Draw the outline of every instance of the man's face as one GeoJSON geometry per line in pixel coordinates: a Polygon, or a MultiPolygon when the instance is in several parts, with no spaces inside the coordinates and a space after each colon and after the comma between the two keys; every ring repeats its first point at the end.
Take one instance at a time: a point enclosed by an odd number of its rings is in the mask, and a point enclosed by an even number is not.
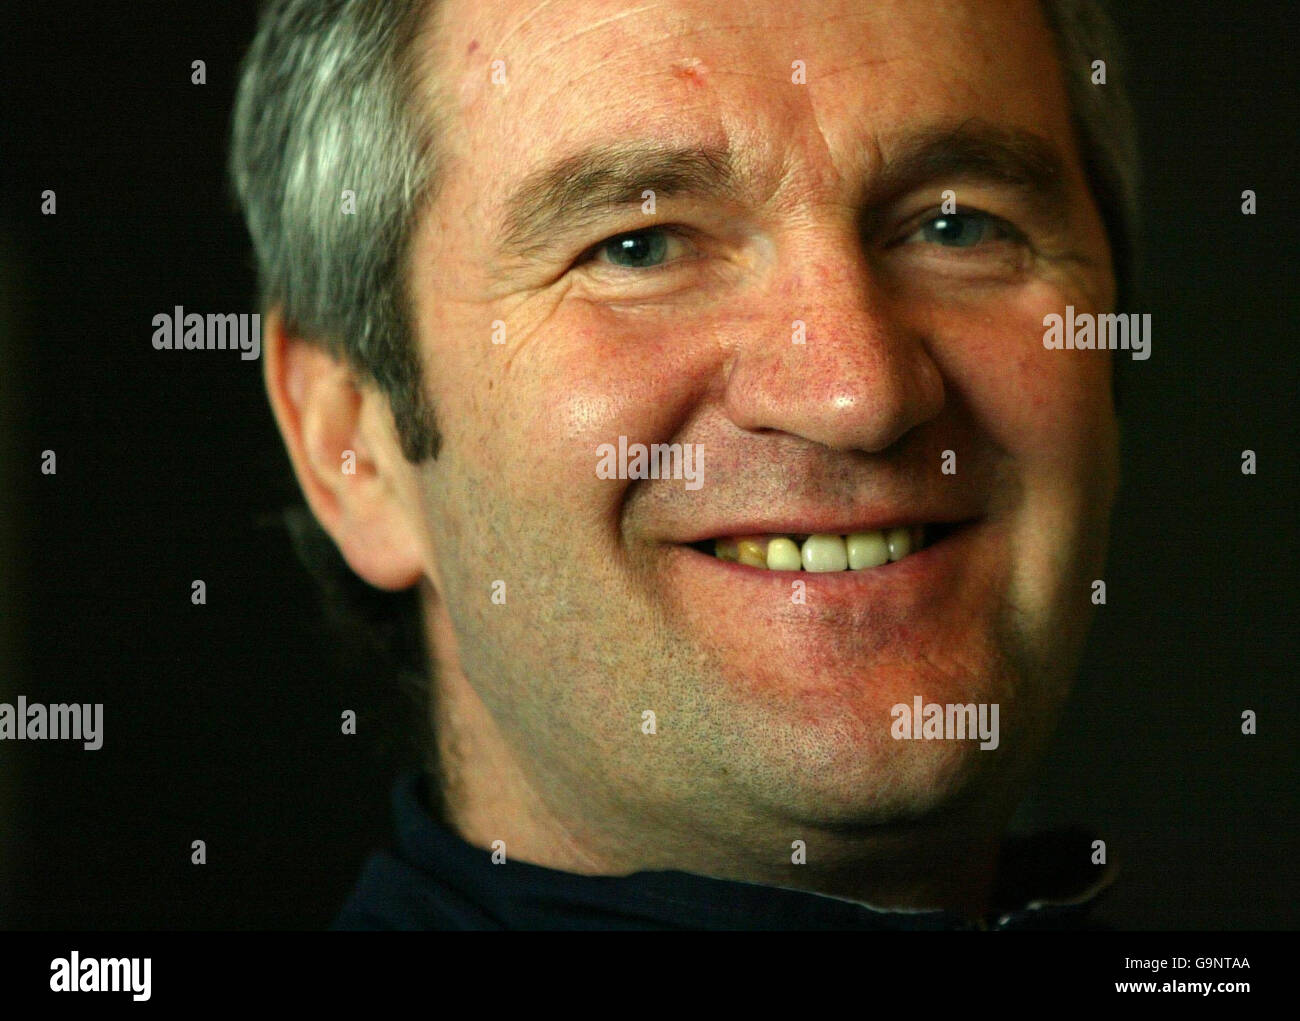
{"type": "Polygon", "coordinates": [[[793,828],[910,819],[964,797],[993,803],[1036,753],[1064,696],[1083,635],[1117,477],[1109,354],[1043,349],[1045,314],[1107,311],[1114,294],[1106,240],[1080,168],[1055,49],[1035,2],[822,2],[669,0],[633,6],[593,0],[475,4],[452,0],[439,12],[431,56],[446,104],[441,191],[419,228],[411,268],[426,383],[445,437],[440,458],[420,471],[427,570],[455,629],[460,666],[550,812],[583,840],[635,847],[640,866],[674,861],[668,848],[688,842],[721,849],[740,828],[777,820],[793,828]],[[707,541],[749,536],[846,534],[933,525],[930,547],[883,566],[829,573],[772,571],[717,559],[707,541]],[[1001,742],[894,740],[891,706],[922,702],[999,704],[1001,742]],[[599,446],[685,444],[702,453],[702,480],[600,478],[599,446]],[[657,734],[643,733],[644,711],[654,711],[657,734]],[[570,187],[548,171],[569,163],[570,187]]]}

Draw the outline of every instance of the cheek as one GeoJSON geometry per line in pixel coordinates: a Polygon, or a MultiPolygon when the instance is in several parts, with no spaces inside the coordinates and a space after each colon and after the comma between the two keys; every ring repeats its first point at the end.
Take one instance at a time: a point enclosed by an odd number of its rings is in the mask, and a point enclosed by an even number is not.
{"type": "Polygon", "coordinates": [[[631,322],[575,301],[573,313],[548,328],[548,336],[535,342],[526,371],[535,390],[526,403],[531,410],[525,428],[539,467],[554,481],[575,487],[574,499],[589,499],[593,485],[612,491],[623,487],[596,477],[597,449],[602,444],[618,445],[621,435],[630,443],[664,442],[680,429],[697,397],[684,342],[663,322],[631,322]]]}
{"type": "Polygon", "coordinates": [[[963,317],[968,329],[954,330],[958,317],[949,318],[935,347],[947,378],[960,387],[980,433],[997,447],[1007,464],[1006,505],[1012,520],[1009,587],[1014,605],[1057,622],[1051,630],[1074,636],[1088,615],[1086,580],[1099,568],[1107,519],[1117,483],[1118,426],[1112,402],[1110,352],[1050,350],[1043,347],[1043,316],[1079,301],[1044,283],[1024,289],[1014,302],[999,302],[996,310],[972,311],[963,317]]]}
{"type": "Polygon", "coordinates": [[[937,332],[936,358],[941,362],[947,379],[961,391],[962,398],[969,404],[980,430],[1017,463],[1023,476],[1050,474],[1058,478],[1096,474],[1113,459],[1118,436],[1111,391],[1111,356],[1108,352],[1052,350],[1043,347],[1043,316],[1063,308],[1072,300],[1046,284],[1026,288],[1013,303],[999,303],[995,311],[973,309],[951,316],[937,332]]]}

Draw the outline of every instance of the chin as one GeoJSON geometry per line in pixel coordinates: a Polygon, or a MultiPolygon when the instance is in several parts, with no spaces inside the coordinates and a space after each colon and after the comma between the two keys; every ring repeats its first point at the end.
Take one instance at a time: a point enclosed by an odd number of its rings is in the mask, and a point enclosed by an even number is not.
{"type": "Polygon", "coordinates": [[[961,658],[941,646],[911,645],[909,653],[855,672],[818,669],[730,678],[717,683],[744,696],[722,715],[730,720],[717,728],[729,761],[728,772],[769,812],[808,824],[833,827],[886,825],[954,811],[995,811],[1012,800],[1041,754],[1068,689],[1072,657],[1057,645],[1052,667],[1010,643],[1012,635],[966,635],[961,658]]]}

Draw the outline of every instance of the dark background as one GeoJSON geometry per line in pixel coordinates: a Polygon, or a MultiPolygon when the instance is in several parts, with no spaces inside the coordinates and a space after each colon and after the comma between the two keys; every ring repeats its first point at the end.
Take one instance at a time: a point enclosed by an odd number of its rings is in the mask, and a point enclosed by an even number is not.
{"type": "MultiPolygon", "coordinates": [[[[225,184],[226,141],[237,60],[253,34],[254,4],[54,3],[1,14],[0,289],[0,701],[104,702],[104,748],[91,754],[72,742],[0,743],[0,928],[323,928],[343,901],[367,852],[387,842],[390,778],[415,759],[411,704],[373,660],[336,640],[274,514],[297,495],[261,386],[261,365],[229,352],[155,352],[151,317],[178,304],[196,312],[255,310],[251,249],[225,184]],[[360,735],[340,735],[340,712],[358,711],[360,735]],[[189,864],[193,839],[207,841],[208,865],[189,864]],[[43,189],[57,191],[57,216],[39,214],[43,189]],[[39,474],[44,449],[57,451],[58,475],[39,474]],[[190,84],[192,60],[207,61],[207,85],[190,84]],[[192,580],[207,582],[207,605],[191,605],[192,580]]],[[[1102,915],[1119,927],[1297,928],[1296,492],[1297,464],[1295,41],[1291,3],[1192,5],[1129,1],[1117,17],[1130,49],[1126,77],[1143,129],[1145,262],[1133,308],[1153,315],[1153,357],[1128,369],[1123,394],[1125,485],[1115,518],[1108,587],[1075,694],[1021,821],[1032,826],[1080,823],[1105,841],[1124,872],[1102,915]],[[1241,736],[1240,713],[1256,710],[1260,733],[1241,736]],[[1258,475],[1240,474],[1242,450],[1257,451],[1258,475]],[[1257,191],[1259,214],[1242,216],[1240,193],[1257,191]]]]}

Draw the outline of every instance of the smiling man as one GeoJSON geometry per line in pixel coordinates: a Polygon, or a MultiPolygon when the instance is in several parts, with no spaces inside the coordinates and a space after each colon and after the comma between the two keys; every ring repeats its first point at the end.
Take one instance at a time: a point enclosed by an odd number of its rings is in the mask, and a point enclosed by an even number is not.
{"type": "Polygon", "coordinates": [[[308,504],[355,574],[383,591],[419,590],[430,658],[436,770],[398,786],[399,847],[372,860],[340,927],[884,927],[1070,924],[1104,879],[1084,845],[1004,844],[1007,825],[1064,701],[1086,631],[1119,472],[1109,352],[1044,347],[1045,316],[1115,310],[1132,203],[1131,129],[1117,85],[1094,83],[1094,60],[1114,60],[1105,26],[1092,4],[1065,2],[602,2],[289,2],[270,4],[241,83],[232,166],[257,250],[268,317],[265,365],[270,398],[308,504]]]}

